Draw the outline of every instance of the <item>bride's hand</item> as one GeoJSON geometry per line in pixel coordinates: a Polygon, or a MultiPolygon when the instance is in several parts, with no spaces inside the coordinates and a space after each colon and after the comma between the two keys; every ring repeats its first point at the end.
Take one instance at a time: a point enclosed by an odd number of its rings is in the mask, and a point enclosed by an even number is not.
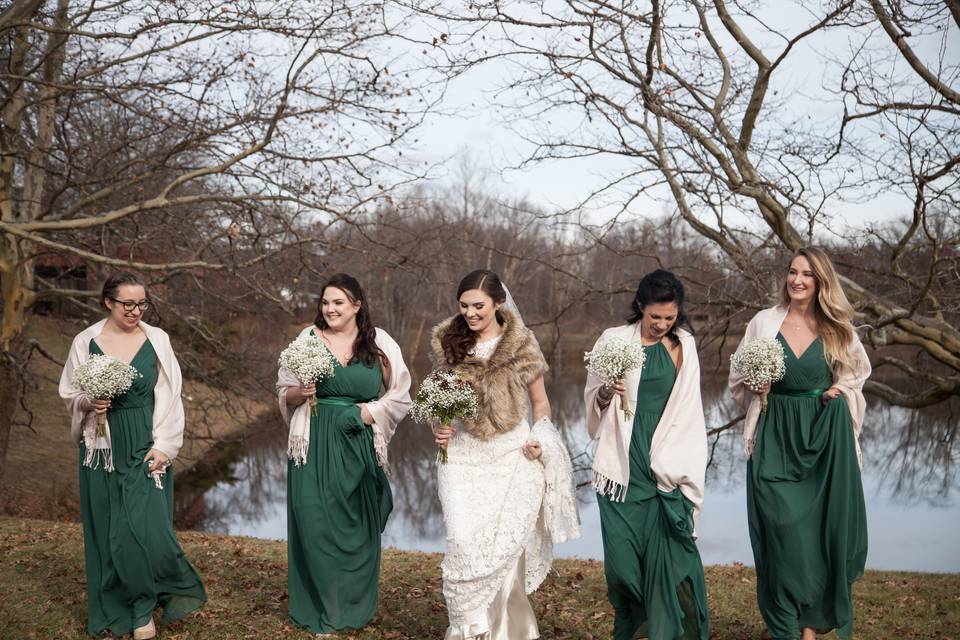
{"type": "Polygon", "coordinates": [[[531,441],[523,444],[522,450],[525,457],[530,460],[536,460],[540,458],[542,454],[542,451],[540,443],[536,441],[531,441]]]}
{"type": "Polygon", "coordinates": [[[451,439],[455,431],[452,425],[445,424],[436,426],[432,429],[435,437],[435,442],[439,448],[446,449],[450,439],[451,439]]]}

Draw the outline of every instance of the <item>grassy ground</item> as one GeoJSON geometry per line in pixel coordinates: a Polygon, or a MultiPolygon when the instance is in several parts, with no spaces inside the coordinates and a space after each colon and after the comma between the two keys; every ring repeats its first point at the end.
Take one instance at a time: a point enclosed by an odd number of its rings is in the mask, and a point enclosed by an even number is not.
{"type": "MultiPolygon", "coordinates": [[[[49,521],[0,518],[0,594],[0,635],[4,638],[72,639],[85,637],[85,588],[80,525],[49,521]]],[[[220,639],[307,638],[311,635],[294,628],[286,621],[286,552],[285,543],[198,533],[181,533],[183,548],[205,581],[210,598],[207,607],[190,618],[160,630],[167,640],[220,639]]],[[[858,639],[948,640],[960,637],[960,575],[869,572],[855,589],[858,639]]],[[[342,636],[358,640],[417,640],[442,637],[447,619],[440,589],[439,555],[389,550],[384,552],[379,613],[362,632],[342,636]]],[[[602,564],[595,561],[562,560],[533,599],[544,639],[597,639],[610,637],[613,615],[606,601],[602,564]]],[[[713,639],[729,640],[759,639],[765,637],[754,600],[754,578],[752,570],[739,565],[707,568],[713,639]]]]}

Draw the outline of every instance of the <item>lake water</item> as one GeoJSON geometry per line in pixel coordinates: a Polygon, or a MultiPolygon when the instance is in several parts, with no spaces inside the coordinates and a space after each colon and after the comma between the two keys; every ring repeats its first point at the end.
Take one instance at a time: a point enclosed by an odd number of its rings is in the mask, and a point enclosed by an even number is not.
{"type": "MultiPolygon", "coordinates": [[[[956,406],[942,406],[933,411],[920,412],[871,405],[861,439],[869,534],[868,569],[960,572],[960,546],[951,541],[960,524],[960,512],[957,508],[957,455],[953,447],[958,423],[956,406]]],[[[224,447],[220,459],[205,469],[178,477],[177,492],[178,519],[199,530],[280,540],[286,538],[285,435],[278,413],[276,421],[264,425],[244,441],[224,447]]],[[[390,446],[391,476],[395,507],[384,533],[383,545],[407,550],[444,551],[445,540],[436,486],[435,451],[429,429],[408,420],[401,424],[390,446]]],[[[739,432],[729,431],[710,443],[713,448],[698,542],[704,564],[753,563],[747,527],[744,481],[745,467],[739,432]]],[[[587,437],[583,419],[582,372],[548,382],[554,420],[563,433],[578,471],[578,482],[587,485],[587,437]]],[[[578,491],[583,534],[580,539],[556,546],[557,556],[603,559],[599,517],[594,491],[585,485],[578,491]]],[[[722,425],[737,414],[721,386],[704,389],[708,427],[722,425]]]]}

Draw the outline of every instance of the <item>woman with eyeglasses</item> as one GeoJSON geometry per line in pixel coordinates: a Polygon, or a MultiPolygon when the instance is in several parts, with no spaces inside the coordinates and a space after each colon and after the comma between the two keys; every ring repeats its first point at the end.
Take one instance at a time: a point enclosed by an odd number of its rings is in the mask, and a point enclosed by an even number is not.
{"type": "Polygon", "coordinates": [[[149,304],[144,283],[136,274],[121,271],[106,279],[100,300],[108,316],[75,336],[60,381],[59,390],[71,417],[71,436],[80,448],[80,505],[83,524],[88,603],[88,633],[98,635],[109,632],[116,636],[132,633],[135,640],[145,640],[157,636],[152,614],[159,605],[163,610],[163,622],[179,619],[200,608],[207,598],[202,581],[181,550],[172,526],[173,474],[170,466],[183,442],[184,410],[181,398],[181,372],[166,332],[141,320],[149,304]],[[74,371],[94,354],[106,354],[133,366],[140,374],[128,391],[112,400],[91,399],[74,384],[74,371]],[[107,415],[104,430],[98,430],[98,416],[107,415]]]}

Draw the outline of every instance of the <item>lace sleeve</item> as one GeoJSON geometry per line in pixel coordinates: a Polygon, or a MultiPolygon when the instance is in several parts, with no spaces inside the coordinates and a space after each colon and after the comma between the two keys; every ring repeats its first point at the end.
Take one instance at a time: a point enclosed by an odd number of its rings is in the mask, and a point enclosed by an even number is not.
{"type": "Polygon", "coordinates": [[[580,537],[580,520],[576,504],[572,465],[567,449],[550,418],[544,417],[535,424],[532,430],[531,439],[539,441],[542,451],[542,460],[545,468],[546,490],[544,498],[543,511],[545,527],[553,543],[559,543],[580,537]]]}

